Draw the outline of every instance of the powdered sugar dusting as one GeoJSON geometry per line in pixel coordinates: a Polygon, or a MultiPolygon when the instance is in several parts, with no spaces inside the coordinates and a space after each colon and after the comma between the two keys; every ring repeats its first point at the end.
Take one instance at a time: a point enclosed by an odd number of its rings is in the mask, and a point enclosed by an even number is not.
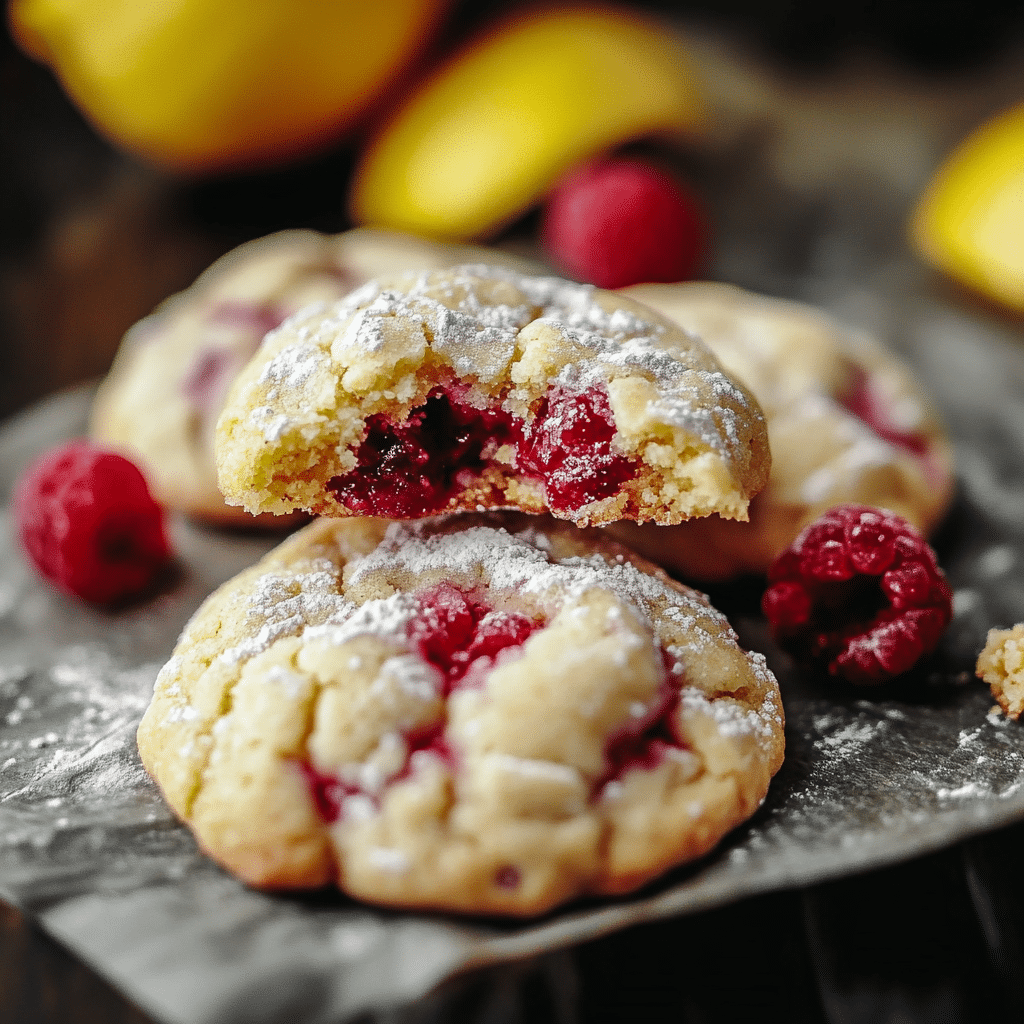
{"type": "MultiPolygon", "coordinates": [[[[672,671],[680,675],[686,662],[714,644],[736,642],[736,636],[723,615],[709,605],[703,595],[691,590],[681,590],[623,560],[609,560],[600,554],[557,558],[533,544],[534,529],[521,534],[486,526],[476,526],[449,533],[432,533],[429,522],[391,524],[382,543],[370,554],[348,564],[346,581],[350,587],[375,574],[398,571],[406,578],[429,578],[436,573],[457,585],[485,586],[490,594],[533,595],[554,609],[573,604],[595,588],[612,593],[652,629],[653,639],[673,660],[672,671]],[[673,640],[666,634],[671,625],[673,640]]],[[[710,700],[696,689],[687,688],[684,708],[692,711],[699,707],[713,717],[722,736],[750,735],[769,744],[783,722],[774,678],[761,654],[747,654],[747,666],[767,695],[762,705],[753,710],[730,700],[710,700]]]]}
{"type": "Polygon", "coordinates": [[[352,613],[353,607],[338,591],[337,575],[327,570],[300,574],[268,573],[258,579],[247,602],[246,619],[258,631],[219,654],[219,661],[231,664],[243,662],[266,650],[281,637],[300,634],[310,625],[342,620],[352,613]]]}
{"type": "Polygon", "coordinates": [[[677,590],[629,562],[610,562],[598,553],[586,558],[575,556],[555,560],[532,543],[528,534],[514,534],[499,528],[476,526],[450,533],[432,533],[418,523],[392,523],[380,545],[370,554],[348,564],[346,581],[351,586],[370,574],[397,568],[414,578],[442,572],[449,580],[484,578],[491,590],[508,594],[520,593],[573,601],[594,587],[610,591],[634,608],[648,622],[666,606],[675,617],[684,608],[690,615],[713,616],[728,630],[726,622],[697,592],[677,590]]]}
{"type": "Polygon", "coordinates": [[[683,687],[680,698],[682,713],[707,715],[713,719],[720,735],[729,737],[748,736],[767,742],[773,739],[777,725],[781,722],[781,709],[777,707],[752,709],[728,699],[712,700],[696,687],[683,687]]]}
{"type": "MultiPolygon", "coordinates": [[[[737,416],[750,407],[745,394],[722,373],[709,349],[698,339],[661,321],[654,313],[647,321],[631,308],[604,309],[594,288],[551,277],[530,277],[497,267],[471,266],[440,274],[407,275],[399,288],[370,284],[314,316],[294,317],[269,337],[290,342],[270,356],[260,373],[259,384],[272,395],[281,385],[290,393],[301,391],[319,367],[334,379],[341,367],[363,357],[381,353],[392,322],[401,321],[401,330],[423,335],[432,352],[446,361],[460,379],[480,381],[501,392],[503,399],[530,402],[535,396],[513,383],[512,367],[522,355],[521,331],[551,328],[573,354],[555,374],[556,380],[606,384],[614,378],[638,376],[655,385],[658,397],[648,413],[687,432],[701,444],[727,458],[736,458],[740,432],[737,416]],[[507,286],[498,297],[480,300],[479,286],[489,283],[507,286]],[[505,301],[518,294],[523,301],[505,301]]],[[[264,397],[270,408],[251,421],[269,442],[278,440],[289,427],[277,417],[284,414],[286,401],[264,397]]]]}
{"type": "Polygon", "coordinates": [[[416,602],[411,594],[397,593],[386,599],[369,601],[358,606],[346,602],[343,613],[330,617],[321,624],[311,626],[306,632],[306,640],[323,639],[336,646],[340,646],[357,636],[366,635],[395,638],[404,637],[407,625],[416,611],[416,602]]]}

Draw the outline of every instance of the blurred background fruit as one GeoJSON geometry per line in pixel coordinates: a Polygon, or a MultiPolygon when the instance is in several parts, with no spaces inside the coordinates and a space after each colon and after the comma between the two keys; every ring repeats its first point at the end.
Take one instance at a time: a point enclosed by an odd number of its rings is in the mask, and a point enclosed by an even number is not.
{"type": "Polygon", "coordinates": [[[913,241],[923,256],[956,280],[1024,314],[1024,102],[992,118],[967,137],[941,165],[927,187],[910,221],[913,241]]]}
{"type": "Polygon", "coordinates": [[[537,202],[564,173],[592,157],[628,141],[654,135],[697,132],[704,118],[704,102],[680,36],[636,13],[601,8],[531,12],[496,25],[440,67],[385,124],[356,167],[349,206],[356,222],[454,239],[490,237],[537,202]]]}
{"type": "Polygon", "coordinates": [[[195,173],[280,162],[333,142],[373,106],[440,21],[448,5],[442,0],[392,0],[372,4],[353,0],[152,0],[142,3],[125,0],[12,0],[8,13],[14,36],[26,51],[53,68],[71,98],[99,130],[125,149],[160,165],[195,173]]]}
{"type": "Polygon", "coordinates": [[[693,278],[703,257],[708,233],[703,213],[694,194],[679,179],[648,160],[619,157],[600,160],[571,171],[555,188],[545,203],[541,227],[542,244],[550,261],[569,276],[607,289],[648,282],[677,282],[693,278]]]}

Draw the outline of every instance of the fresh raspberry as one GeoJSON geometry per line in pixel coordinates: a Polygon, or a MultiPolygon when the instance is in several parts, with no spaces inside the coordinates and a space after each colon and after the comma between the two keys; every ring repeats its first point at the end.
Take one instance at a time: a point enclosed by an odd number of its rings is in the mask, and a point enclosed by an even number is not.
{"type": "Polygon", "coordinates": [[[13,510],[24,546],[40,573],[66,592],[96,604],[109,604],[137,595],[150,587],[171,556],[161,509],[151,496],[141,471],[128,459],[83,440],[74,440],[43,455],[21,477],[14,491],[13,510]]]}
{"type": "Polygon", "coordinates": [[[611,158],[579,168],[565,177],[546,201],[541,232],[543,242],[551,259],[573,277],[607,289],[647,282],[674,282],[692,278],[703,253],[706,231],[698,203],[686,187],[652,164],[639,159],[611,158]]]}
{"type": "Polygon", "coordinates": [[[827,665],[829,673],[859,684],[879,683],[908,671],[923,655],[934,650],[952,615],[952,592],[929,545],[907,521],[887,511],[856,505],[836,506],[805,529],[771,566],[762,605],[774,638],[794,654],[827,665]]]}

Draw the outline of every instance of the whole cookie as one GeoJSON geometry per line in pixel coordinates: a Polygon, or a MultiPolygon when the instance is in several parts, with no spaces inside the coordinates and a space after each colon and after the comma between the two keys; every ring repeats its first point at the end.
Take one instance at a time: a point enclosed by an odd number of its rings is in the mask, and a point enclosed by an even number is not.
{"type": "Polygon", "coordinates": [[[507,507],[556,515],[586,525],[625,519],[671,523],[713,512],[744,519],[750,497],[764,484],[770,461],[762,412],[747,391],[728,377],[705,346],[663,317],[624,296],[549,277],[533,277],[482,264],[373,282],[326,310],[295,317],[272,334],[236,381],[218,424],[217,455],[220,484],[227,499],[257,513],[301,509],[328,515],[382,515],[411,518],[449,511],[507,507]]]}
{"type": "Polygon", "coordinates": [[[546,517],[485,514],[396,523],[378,519],[321,519],[309,524],[209,598],[190,622],[158,680],[138,737],[142,761],[209,855],[251,884],[274,889],[332,884],[369,902],[474,913],[535,914],[579,895],[623,893],[706,851],[758,807],[783,756],[783,714],[777,686],[761,655],[742,652],[728,623],[705,599],[593,530],[582,530],[546,517]]]}
{"type": "MultiPolygon", "coordinates": [[[[141,466],[161,503],[207,519],[252,523],[252,516],[226,505],[217,485],[213,443],[216,420],[232,380],[257,350],[266,332],[308,304],[333,302],[375,276],[420,267],[440,267],[481,258],[485,251],[475,247],[442,245],[399,233],[357,229],[333,237],[306,230],[285,231],[244,244],[217,261],[185,291],[171,298],[128,332],[93,404],[90,431],[94,439],[121,449],[141,466]]],[[[495,260],[512,258],[486,252],[495,260]]]]}
{"type": "Polygon", "coordinates": [[[689,579],[714,580],[745,573],[763,573],[804,527],[828,509],[841,504],[862,504],[892,510],[927,535],[937,524],[950,504],[954,486],[952,449],[934,406],[908,366],[864,332],[845,327],[812,306],[763,296],[721,283],[634,286],[622,292],[655,308],[706,342],[725,368],[749,387],[765,412],[772,453],[772,469],[767,485],[752,501],[748,522],[730,522],[714,517],[663,530],[623,523],[611,528],[622,541],[689,579]]]}

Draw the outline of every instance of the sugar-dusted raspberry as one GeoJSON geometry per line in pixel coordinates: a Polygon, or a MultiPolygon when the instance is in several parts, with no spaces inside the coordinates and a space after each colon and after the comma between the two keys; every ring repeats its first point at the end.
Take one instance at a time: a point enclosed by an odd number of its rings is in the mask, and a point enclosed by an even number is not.
{"type": "Polygon", "coordinates": [[[676,282],[693,277],[704,248],[705,226],[696,200],[682,184],[648,161],[628,158],[611,158],[576,169],[559,184],[546,203],[542,227],[543,242],[552,260],[577,279],[605,288],[616,288],[646,282],[676,282]]]}
{"type": "Polygon", "coordinates": [[[774,638],[794,654],[827,665],[829,673],[863,685],[881,682],[908,671],[924,654],[933,651],[952,616],[952,593],[931,549],[915,528],[893,513],[865,506],[846,505],[835,507],[805,529],[771,566],[762,605],[774,638]]]}
{"type": "Polygon", "coordinates": [[[110,604],[139,594],[151,586],[171,556],[161,508],[151,496],[141,471],[128,459],[83,440],[74,440],[43,455],[23,474],[14,492],[13,508],[23,544],[42,575],[67,592],[96,604],[110,604]]]}
{"type": "Polygon", "coordinates": [[[543,480],[547,503],[554,510],[577,509],[591,502],[613,496],[637,471],[637,462],[614,451],[612,444],[615,433],[614,422],[606,389],[594,387],[584,392],[576,392],[555,384],[542,401],[536,417],[525,429],[517,452],[518,464],[524,474],[543,480]]]}

